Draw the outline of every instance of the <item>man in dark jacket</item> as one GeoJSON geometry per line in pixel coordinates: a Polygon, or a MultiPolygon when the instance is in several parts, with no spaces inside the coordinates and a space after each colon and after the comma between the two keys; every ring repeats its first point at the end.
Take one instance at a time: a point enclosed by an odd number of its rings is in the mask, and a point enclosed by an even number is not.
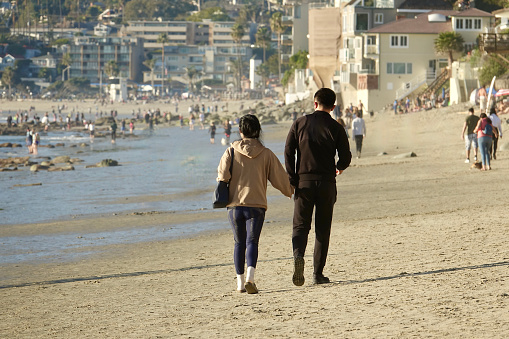
{"type": "Polygon", "coordinates": [[[292,238],[294,261],[293,283],[298,286],[304,285],[304,257],[311,225],[313,211],[316,207],[315,216],[315,232],[316,236],[314,252],[314,268],[313,275],[315,284],[329,283],[329,279],[322,274],[324,268],[328,251],[333,211],[337,195],[335,175],[339,175],[350,165],[351,155],[348,138],[343,127],[331,117],[330,112],[335,108],[336,94],[328,88],[322,88],[315,93],[314,100],[315,112],[299,118],[293,123],[287,138],[285,148],[285,163],[291,185],[295,187],[294,202],[293,233],[292,238]],[[340,160],[336,163],[335,158],[336,152],[340,160]]]}

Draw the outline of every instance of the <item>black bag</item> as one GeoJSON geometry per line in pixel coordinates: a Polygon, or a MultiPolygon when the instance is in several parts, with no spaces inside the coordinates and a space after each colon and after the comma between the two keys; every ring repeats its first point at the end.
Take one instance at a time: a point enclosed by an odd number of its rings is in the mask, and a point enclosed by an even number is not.
{"type": "MultiPolygon", "coordinates": [[[[219,181],[215,190],[214,197],[213,208],[225,208],[227,205],[229,201],[229,182],[219,181]]],[[[232,169],[234,153],[233,148],[231,148],[231,162],[229,170],[230,171],[230,175],[232,175],[232,169]]],[[[231,177],[230,180],[231,182],[231,177]]]]}

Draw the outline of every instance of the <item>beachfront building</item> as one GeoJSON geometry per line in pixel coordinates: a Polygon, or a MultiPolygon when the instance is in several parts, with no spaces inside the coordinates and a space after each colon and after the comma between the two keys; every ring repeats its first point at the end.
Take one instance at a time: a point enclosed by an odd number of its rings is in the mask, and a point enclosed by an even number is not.
{"type": "Polygon", "coordinates": [[[234,22],[213,22],[208,19],[201,22],[175,21],[130,21],[124,31],[127,35],[144,39],[146,50],[151,51],[152,56],[155,60],[155,67],[151,70],[147,69],[143,73],[143,80],[146,84],[153,82],[160,86],[164,77],[166,83],[169,79],[187,84],[189,80],[186,74],[191,67],[198,71],[198,79],[213,79],[225,84],[233,81],[232,64],[240,55],[244,63],[248,62],[252,55],[251,44],[253,29],[249,26],[239,45],[235,43],[231,35],[234,22]],[[157,42],[159,36],[164,33],[169,40],[164,46],[164,63],[162,59],[162,44],[157,42]]]}
{"type": "Polygon", "coordinates": [[[156,60],[154,70],[147,70],[143,72],[143,81],[150,84],[153,78],[155,84],[161,83],[164,73],[164,79],[169,79],[185,83],[189,83],[188,71],[192,66],[198,73],[198,78],[203,79],[212,79],[225,84],[233,81],[233,76],[231,66],[237,59],[239,53],[243,59],[247,59],[251,54],[251,49],[246,46],[201,46],[176,45],[174,46],[165,46],[165,61],[164,65],[165,69],[163,72],[162,53],[154,53],[152,57],[156,60]]]}
{"type": "Polygon", "coordinates": [[[105,65],[110,61],[115,61],[119,67],[120,72],[119,76],[136,82],[141,81],[142,74],[141,69],[144,56],[143,39],[124,37],[88,37],[76,37],[73,44],[70,45],[69,52],[72,62],[70,70],[70,77],[83,77],[88,79],[93,83],[106,83],[107,76],[104,72],[105,65]]]}
{"type": "Polygon", "coordinates": [[[173,21],[129,21],[123,30],[123,34],[133,37],[144,39],[144,46],[146,50],[152,50],[161,49],[162,45],[156,41],[162,33],[167,35],[168,41],[167,45],[205,45],[209,44],[210,26],[208,22],[173,21]]]}
{"type": "Polygon", "coordinates": [[[364,57],[374,61],[373,77],[369,81],[367,86],[357,82],[357,98],[372,110],[378,110],[391,103],[396,99],[403,99],[421,86],[434,80],[436,75],[442,72],[448,66],[447,55],[437,55],[434,48],[434,41],[441,32],[456,32],[462,35],[466,53],[476,47],[479,34],[487,27],[491,27],[494,21],[492,14],[473,8],[462,11],[434,11],[422,14],[412,18],[403,18],[367,31],[364,35],[364,57]]]}

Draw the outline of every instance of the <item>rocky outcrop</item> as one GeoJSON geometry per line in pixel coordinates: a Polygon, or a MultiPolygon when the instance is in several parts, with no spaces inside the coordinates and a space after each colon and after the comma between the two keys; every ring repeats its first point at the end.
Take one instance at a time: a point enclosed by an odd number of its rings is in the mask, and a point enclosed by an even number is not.
{"type": "Polygon", "coordinates": [[[71,171],[76,169],[70,164],[67,164],[62,166],[58,166],[50,167],[48,170],[48,172],[61,171],[71,171]]]}
{"type": "Polygon", "coordinates": [[[69,163],[70,161],[70,157],[68,156],[58,156],[51,160],[52,165],[53,164],[69,163]]]}
{"type": "Polygon", "coordinates": [[[105,159],[100,162],[94,165],[88,165],[84,168],[89,168],[104,167],[119,166],[118,161],[110,159],[105,159]]]}
{"type": "Polygon", "coordinates": [[[51,167],[47,166],[44,166],[40,164],[35,164],[31,166],[30,169],[31,172],[37,172],[41,170],[47,170],[51,167]]]}
{"type": "Polygon", "coordinates": [[[5,148],[9,148],[22,147],[22,145],[21,144],[13,143],[7,142],[9,143],[4,143],[0,144],[0,147],[5,148]]]}

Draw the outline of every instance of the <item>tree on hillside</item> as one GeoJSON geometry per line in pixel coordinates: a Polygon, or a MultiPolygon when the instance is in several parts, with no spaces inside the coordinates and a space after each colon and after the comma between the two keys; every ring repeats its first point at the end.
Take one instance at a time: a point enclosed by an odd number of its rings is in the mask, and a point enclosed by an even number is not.
{"type": "MultiPolygon", "coordinates": [[[[70,79],[70,70],[72,63],[72,59],[69,53],[67,53],[63,55],[61,62],[62,65],[66,66],[66,68],[68,72],[68,77],[66,78],[70,79]]],[[[64,78],[64,73],[62,73],[62,77],[64,78]]]]}
{"type": "Polygon", "coordinates": [[[1,80],[3,85],[7,85],[8,87],[8,96],[11,97],[11,89],[13,84],[14,86],[15,82],[15,70],[10,66],[9,66],[4,69],[1,80]]]}
{"type": "Polygon", "coordinates": [[[288,64],[289,68],[289,69],[285,71],[281,82],[282,82],[283,86],[286,86],[294,77],[295,70],[300,69],[306,69],[308,64],[308,52],[306,51],[302,51],[302,50],[297,53],[291,56],[288,64]]]}
{"type": "Polygon", "coordinates": [[[116,77],[120,74],[120,70],[119,66],[117,62],[113,60],[109,60],[104,67],[104,71],[108,77],[116,77]]]}
{"type": "Polygon", "coordinates": [[[482,67],[479,72],[479,82],[482,84],[489,84],[494,76],[499,77],[506,73],[507,69],[504,63],[495,57],[490,55],[485,60],[482,65],[482,67]]]}
{"type": "Polygon", "coordinates": [[[189,92],[193,92],[194,90],[194,79],[201,73],[193,66],[189,67],[185,67],[186,72],[185,74],[189,82],[189,92]]]}
{"type": "Polygon", "coordinates": [[[170,41],[166,33],[162,33],[158,36],[157,41],[158,44],[159,42],[162,46],[162,72],[161,77],[162,81],[161,86],[161,95],[164,95],[165,91],[164,86],[164,79],[167,74],[166,70],[165,61],[165,45],[169,43],[170,41]]]}
{"type": "Polygon", "coordinates": [[[163,20],[172,20],[197,8],[188,1],[176,0],[130,0],[125,6],[123,14],[125,20],[153,20],[160,18],[163,20]]]}
{"type": "Polygon", "coordinates": [[[212,21],[232,21],[232,20],[228,15],[223,8],[219,7],[210,7],[212,8],[207,8],[195,13],[187,17],[186,21],[191,21],[200,22],[204,19],[209,19],[212,21]]]}
{"type": "Polygon", "coordinates": [[[448,62],[449,70],[451,69],[454,59],[453,54],[456,52],[462,52],[464,49],[464,40],[462,36],[458,33],[454,32],[442,32],[434,42],[435,51],[439,54],[446,54],[448,57],[448,62]]]}
{"type": "Polygon", "coordinates": [[[271,34],[270,30],[266,27],[260,27],[257,31],[255,36],[256,38],[256,44],[263,49],[263,57],[262,62],[266,62],[266,50],[270,47],[271,39],[271,34]]]}
{"type": "Polygon", "coordinates": [[[156,93],[155,92],[154,83],[154,73],[155,63],[155,59],[148,59],[143,62],[143,64],[146,66],[151,70],[151,78],[152,94],[156,93]]]}
{"type": "Polygon", "coordinates": [[[270,22],[271,27],[272,31],[273,32],[277,34],[278,38],[277,43],[278,41],[278,79],[281,80],[281,36],[284,32],[286,28],[287,27],[282,24],[282,13],[280,12],[275,12],[272,16],[270,22]]]}
{"type": "Polygon", "coordinates": [[[241,65],[242,65],[240,50],[242,39],[244,37],[245,33],[245,27],[239,22],[237,22],[233,25],[231,34],[232,38],[236,45],[238,59],[237,63],[241,66],[237,68],[237,84],[239,92],[243,91],[242,90],[241,86],[242,74],[242,69],[241,65]]]}

